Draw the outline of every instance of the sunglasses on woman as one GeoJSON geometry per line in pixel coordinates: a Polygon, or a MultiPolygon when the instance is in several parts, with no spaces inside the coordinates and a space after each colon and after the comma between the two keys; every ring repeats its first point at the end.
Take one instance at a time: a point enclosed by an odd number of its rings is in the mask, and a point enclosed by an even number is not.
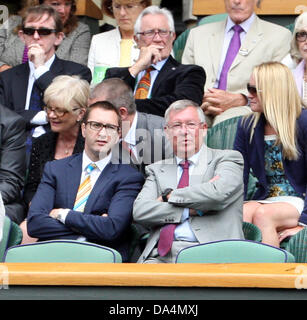
{"type": "Polygon", "coordinates": [[[248,83],[247,86],[247,90],[250,94],[255,95],[257,95],[257,90],[255,86],[251,85],[248,83]]]}
{"type": "Polygon", "coordinates": [[[54,33],[58,32],[54,29],[44,28],[34,29],[36,28],[29,28],[25,27],[22,29],[24,34],[31,36],[33,36],[35,33],[36,31],[39,35],[40,36],[46,36],[52,34],[50,33],[54,33]]]}

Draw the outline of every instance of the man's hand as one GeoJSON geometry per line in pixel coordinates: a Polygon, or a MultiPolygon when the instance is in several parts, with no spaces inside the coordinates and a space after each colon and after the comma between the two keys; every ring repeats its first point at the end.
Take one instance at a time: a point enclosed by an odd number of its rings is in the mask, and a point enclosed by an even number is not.
{"type": "Polygon", "coordinates": [[[12,68],[12,66],[5,64],[0,67],[0,72],[6,71],[7,70],[11,68],[12,68]]]}
{"type": "Polygon", "coordinates": [[[58,209],[53,209],[50,211],[49,216],[55,219],[57,219],[57,218],[59,214],[61,209],[60,209],[56,208],[58,209]]]}
{"type": "Polygon", "coordinates": [[[138,73],[142,71],[147,69],[151,64],[155,64],[160,61],[162,60],[160,50],[164,48],[163,47],[158,45],[153,44],[146,47],[142,47],[140,50],[139,58],[138,59],[133,66],[132,65],[129,69],[130,74],[134,76],[134,77],[138,75],[138,73]]]}
{"type": "Polygon", "coordinates": [[[247,101],[244,95],[240,94],[232,93],[223,90],[212,88],[207,91],[204,95],[203,99],[203,103],[201,107],[206,115],[211,115],[215,116],[220,114],[226,110],[233,107],[243,106],[247,104],[247,101]]]}
{"type": "Polygon", "coordinates": [[[39,44],[35,43],[28,46],[28,56],[30,61],[34,64],[36,70],[39,66],[40,66],[44,65],[46,57],[45,51],[44,50],[39,44]]]}

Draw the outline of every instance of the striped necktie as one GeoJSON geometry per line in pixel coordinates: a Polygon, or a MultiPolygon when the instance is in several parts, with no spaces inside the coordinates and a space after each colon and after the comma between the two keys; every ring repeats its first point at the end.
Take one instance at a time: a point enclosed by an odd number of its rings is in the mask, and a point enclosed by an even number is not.
{"type": "Polygon", "coordinates": [[[85,177],[83,181],[80,185],[77,194],[73,210],[83,212],[87,201],[91,192],[92,188],[90,179],[90,175],[93,170],[97,167],[95,163],[92,163],[88,165],[86,169],[86,173],[85,177]]]}
{"type": "Polygon", "coordinates": [[[146,99],[148,96],[149,91],[151,83],[151,79],[150,72],[154,70],[155,70],[155,68],[151,66],[150,66],[146,71],[142,78],[140,80],[137,87],[135,94],[135,99],[146,99]]]}
{"type": "MultiPolygon", "coordinates": [[[[168,224],[164,226],[163,226],[160,232],[160,236],[158,244],[158,252],[160,256],[165,256],[171,249],[174,237],[174,233],[176,228],[178,224],[168,224]]],[[[189,186],[189,169],[190,163],[188,160],[184,161],[183,161],[179,164],[183,171],[179,182],[177,188],[183,188],[189,186]]]]}

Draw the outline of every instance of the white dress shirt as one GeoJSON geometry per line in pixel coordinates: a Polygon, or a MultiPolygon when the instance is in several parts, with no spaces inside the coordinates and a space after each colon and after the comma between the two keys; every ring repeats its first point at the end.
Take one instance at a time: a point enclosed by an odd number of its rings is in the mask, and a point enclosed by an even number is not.
{"type": "MultiPolygon", "coordinates": [[[[26,99],[25,110],[28,110],[29,108],[30,101],[33,85],[36,80],[45,73],[50,70],[50,68],[55,58],[54,54],[48,61],[46,61],[44,65],[39,67],[35,69],[34,65],[30,60],[28,61],[30,70],[29,78],[28,83],[27,94],[26,99]]],[[[42,111],[40,111],[35,115],[31,121],[32,124],[39,125],[35,129],[33,133],[33,137],[37,137],[41,135],[46,132],[42,126],[48,123],[46,113],[43,109],[42,111]]]]}
{"type": "MultiPolygon", "coordinates": [[[[193,242],[197,242],[197,240],[191,228],[189,221],[189,208],[185,208],[184,207],[183,212],[181,219],[181,223],[176,227],[174,234],[174,239],[176,240],[193,242]]],[[[188,159],[190,161],[189,172],[189,177],[191,177],[193,170],[194,169],[199,157],[199,152],[198,152],[188,159]]],[[[183,170],[179,164],[184,160],[177,157],[176,156],[177,168],[177,184],[179,183],[183,170]]]]}
{"type": "MultiPolygon", "coordinates": [[[[130,127],[129,130],[126,135],[123,139],[127,144],[132,151],[136,159],[138,159],[136,145],[136,128],[138,117],[138,112],[136,112],[134,118],[130,127]]],[[[124,123],[123,125],[125,125],[124,123]]]]}

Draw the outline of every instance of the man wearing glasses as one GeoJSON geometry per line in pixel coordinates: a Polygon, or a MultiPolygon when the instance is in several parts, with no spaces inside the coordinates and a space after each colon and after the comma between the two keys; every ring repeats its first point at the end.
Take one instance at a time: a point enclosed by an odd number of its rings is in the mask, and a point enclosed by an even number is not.
{"type": "Polygon", "coordinates": [[[120,135],[120,114],[112,104],[105,101],[93,104],[86,111],[81,128],[85,141],[84,152],[57,161],[47,162],[41,182],[33,199],[28,214],[28,232],[31,237],[39,238],[39,240],[60,239],[73,239],[98,243],[116,249],[121,253],[123,261],[127,261],[129,245],[128,239],[130,226],[132,218],[132,209],[133,203],[143,184],[143,176],[135,169],[128,165],[120,164],[112,156],[112,149],[119,139],[120,135]]]}
{"type": "Polygon", "coordinates": [[[130,87],[134,90],[137,108],[137,111],[163,116],[166,109],[173,102],[180,99],[188,99],[200,104],[202,103],[203,88],[206,78],[204,70],[201,67],[193,65],[183,65],[179,63],[171,56],[172,46],[176,36],[172,14],[166,9],[161,9],[156,6],[150,6],[143,10],[136,21],[134,29],[134,38],[140,50],[139,56],[136,62],[129,68],[109,68],[106,73],[106,78],[117,77],[125,80],[130,87]]]}
{"type": "Polygon", "coordinates": [[[238,239],[243,238],[242,227],[243,187],[242,183],[243,163],[242,157],[237,151],[208,149],[204,143],[206,132],[206,125],[203,112],[199,106],[188,100],[179,100],[170,105],[165,114],[165,132],[173,147],[175,157],[157,162],[146,167],[147,177],[146,181],[134,204],[133,217],[136,222],[151,230],[146,246],[138,261],[142,263],[174,263],[178,252],[185,247],[207,242],[233,238],[238,239]]]}
{"type": "Polygon", "coordinates": [[[65,60],[59,59],[55,54],[56,47],[60,44],[64,36],[63,31],[63,25],[60,16],[52,7],[43,5],[32,7],[28,9],[22,22],[22,27],[18,34],[27,47],[29,60],[28,62],[18,65],[0,74],[0,102],[9,109],[13,110],[23,116],[27,123],[27,130],[32,129],[33,138],[45,132],[43,126],[47,124],[46,114],[43,110],[43,94],[45,90],[55,77],[59,75],[78,75],[89,82],[91,81],[91,72],[87,67],[80,64],[65,60]]]}

